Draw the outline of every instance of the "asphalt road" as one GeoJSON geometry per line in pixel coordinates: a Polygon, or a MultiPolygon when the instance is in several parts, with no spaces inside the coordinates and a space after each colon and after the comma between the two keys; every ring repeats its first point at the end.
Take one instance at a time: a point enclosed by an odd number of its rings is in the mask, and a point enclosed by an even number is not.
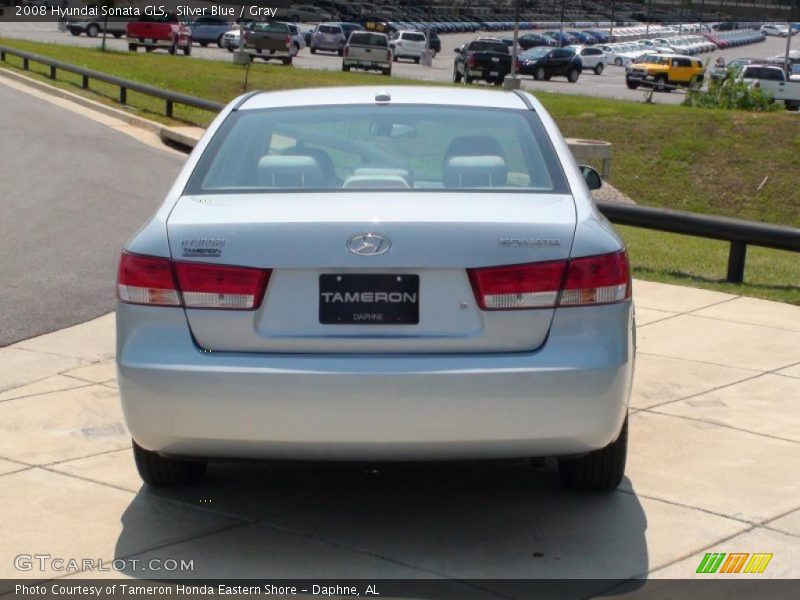
{"type": "MultiPolygon", "coordinates": [[[[587,71],[575,84],[568,83],[565,78],[557,78],[547,82],[534,82],[531,77],[523,79],[523,88],[533,91],[545,91],[640,101],[644,99],[644,91],[629,90],[625,85],[624,68],[608,65],[601,77],[587,71]]],[[[408,61],[401,61],[393,65],[393,76],[434,81],[451,81],[454,55],[453,49],[477,37],[474,33],[441,35],[442,52],[435,57],[432,67],[427,67],[408,61]]],[[[76,37],[66,32],[58,32],[58,23],[39,23],[18,22],[14,23],[0,23],[0,37],[5,37],[97,48],[100,38],[89,38],[84,35],[76,37]]],[[[762,43],[704,54],[697,56],[703,61],[710,60],[712,64],[717,56],[722,56],[727,60],[739,57],[763,58],[785,53],[786,39],[771,37],[762,43]]],[[[341,58],[334,54],[318,53],[312,56],[307,49],[303,49],[294,62],[295,67],[328,70],[341,70],[341,58]]],[[[232,57],[228,51],[212,46],[205,48],[195,45],[191,56],[205,59],[231,61],[232,57]]],[[[684,92],[679,91],[674,93],[658,93],[654,95],[653,102],[676,104],[683,100],[684,92]]],[[[109,48],[122,51],[127,51],[127,40],[110,37],[107,41],[109,48]]],[[[510,36],[511,32],[501,33],[481,34],[510,36]]],[[[793,47],[797,47],[798,41],[792,40],[793,47]]]]}
{"type": "Polygon", "coordinates": [[[106,126],[0,83],[0,225],[0,347],[24,339],[80,323],[114,310],[116,264],[122,245],[158,206],[181,166],[181,157],[148,146],[106,126]]]}

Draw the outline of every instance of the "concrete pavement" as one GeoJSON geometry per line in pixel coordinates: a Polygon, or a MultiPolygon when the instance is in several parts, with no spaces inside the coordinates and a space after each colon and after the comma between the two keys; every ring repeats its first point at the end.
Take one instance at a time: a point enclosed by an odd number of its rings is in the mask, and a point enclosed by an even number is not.
{"type": "Polygon", "coordinates": [[[194,560],[194,572],[157,574],[126,565],[117,577],[191,577],[548,578],[692,578],[705,552],[767,552],[775,554],[762,577],[798,578],[800,567],[800,307],[694,289],[635,280],[639,350],[631,409],[628,477],[620,490],[607,495],[576,494],[560,489],[553,468],[513,463],[359,467],[355,466],[212,464],[207,482],[195,488],[159,492],[142,485],[136,474],[114,384],[114,314],[0,349],[0,514],[7,527],[0,541],[0,577],[91,577],[92,572],[15,571],[12,558],[21,553],[48,553],[52,556],[194,560]]]}

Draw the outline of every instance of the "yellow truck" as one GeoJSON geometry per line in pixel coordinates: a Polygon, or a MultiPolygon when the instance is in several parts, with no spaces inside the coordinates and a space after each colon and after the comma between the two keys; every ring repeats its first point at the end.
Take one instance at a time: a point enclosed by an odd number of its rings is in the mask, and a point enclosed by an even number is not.
{"type": "Polygon", "coordinates": [[[637,89],[640,85],[652,87],[659,91],[670,91],[678,87],[688,87],[689,85],[702,82],[705,74],[705,68],[700,60],[689,56],[658,54],[656,55],[648,55],[626,67],[626,84],[629,89],[637,89]]]}

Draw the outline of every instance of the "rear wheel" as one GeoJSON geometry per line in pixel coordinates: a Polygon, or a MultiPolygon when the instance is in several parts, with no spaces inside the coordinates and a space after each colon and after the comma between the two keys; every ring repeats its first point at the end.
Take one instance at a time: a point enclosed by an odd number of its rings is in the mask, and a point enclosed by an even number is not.
{"type": "Polygon", "coordinates": [[[567,73],[567,78],[570,83],[576,83],[578,80],[579,76],[579,72],[578,70],[573,68],[574,69],[570,69],[567,73]]]}
{"type": "Polygon", "coordinates": [[[177,53],[178,43],[177,45],[177,40],[173,40],[171,44],[168,49],[169,54],[174,55],[177,53]]]}
{"type": "Polygon", "coordinates": [[[186,57],[187,56],[191,55],[192,47],[192,41],[193,40],[189,39],[186,46],[183,49],[183,53],[186,57]]]}
{"type": "Polygon", "coordinates": [[[138,473],[145,483],[155,486],[173,486],[190,485],[199,482],[204,478],[208,463],[201,461],[189,461],[163,457],[154,452],[143,449],[134,440],[133,445],[134,458],[138,473]]]}
{"type": "Polygon", "coordinates": [[[345,72],[350,72],[351,68],[350,66],[344,65],[342,67],[342,71],[345,72]]]}
{"type": "Polygon", "coordinates": [[[559,473],[565,485],[573,489],[584,491],[609,491],[615,489],[621,482],[624,475],[627,453],[628,431],[628,420],[627,415],[618,438],[607,446],[576,459],[559,459],[559,473]]]}
{"type": "Polygon", "coordinates": [[[316,48],[312,46],[310,48],[310,52],[311,54],[315,54],[316,52],[316,48]]]}
{"type": "Polygon", "coordinates": [[[387,68],[389,69],[384,69],[382,70],[382,74],[385,76],[391,76],[391,68],[387,68]]]}
{"type": "Polygon", "coordinates": [[[420,57],[415,57],[414,59],[414,63],[417,64],[421,63],[420,62],[420,57]]]}
{"type": "Polygon", "coordinates": [[[114,32],[112,34],[115,39],[118,39],[122,37],[122,32],[114,32]]]}
{"type": "Polygon", "coordinates": [[[658,91],[668,91],[667,82],[667,77],[664,75],[657,75],[654,79],[655,86],[658,91]]]}
{"type": "Polygon", "coordinates": [[[74,36],[79,36],[81,33],[81,31],[77,29],[69,29],[70,33],[74,36]]]}
{"type": "Polygon", "coordinates": [[[465,72],[464,77],[464,83],[468,85],[472,84],[473,80],[473,79],[470,75],[465,72]]]}
{"type": "Polygon", "coordinates": [[[454,67],[453,74],[453,79],[454,83],[461,83],[462,79],[462,75],[458,72],[457,68],[454,67]]]}
{"type": "Polygon", "coordinates": [[[534,79],[538,81],[544,80],[546,76],[546,73],[544,68],[540,66],[534,70],[534,79]]]}
{"type": "Polygon", "coordinates": [[[128,51],[131,52],[137,52],[138,47],[137,44],[131,43],[129,43],[128,46],[128,51]]]}
{"type": "Polygon", "coordinates": [[[603,72],[604,68],[604,64],[602,63],[598,63],[595,67],[593,72],[597,75],[601,75],[603,72]]]}
{"type": "Polygon", "coordinates": [[[617,57],[616,59],[615,57],[614,64],[617,66],[622,66],[623,62],[623,60],[619,57],[617,57]]]}
{"type": "Polygon", "coordinates": [[[291,57],[286,57],[282,58],[282,64],[285,66],[291,66],[293,61],[292,57],[290,56],[291,57]]]}
{"type": "Polygon", "coordinates": [[[201,41],[200,40],[199,45],[204,48],[208,46],[208,42],[206,41],[201,41]]]}
{"type": "Polygon", "coordinates": [[[87,36],[92,37],[96,37],[99,33],[99,27],[95,24],[91,24],[87,27],[86,32],[87,36]]]}
{"type": "Polygon", "coordinates": [[[640,86],[639,82],[631,79],[626,79],[626,85],[628,89],[635,90],[640,86]]]}
{"type": "Polygon", "coordinates": [[[217,42],[216,42],[219,48],[223,48],[224,40],[224,34],[222,34],[218,37],[217,42]]]}

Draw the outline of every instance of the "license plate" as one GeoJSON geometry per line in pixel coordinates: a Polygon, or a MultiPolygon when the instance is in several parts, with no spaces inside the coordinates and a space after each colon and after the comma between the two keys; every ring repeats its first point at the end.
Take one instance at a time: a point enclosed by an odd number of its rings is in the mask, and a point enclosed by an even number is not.
{"type": "Polygon", "coordinates": [[[322,274],[319,279],[319,320],[321,324],[342,324],[405,325],[419,323],[419,276],[403,274],[322,274]]]}
{"type": "Polygon", "coordinates": [[[499,76],[499,72],[495,71],[491,71],[493,72],[490,72],[490,76],[495,77],[499,76]]]}

